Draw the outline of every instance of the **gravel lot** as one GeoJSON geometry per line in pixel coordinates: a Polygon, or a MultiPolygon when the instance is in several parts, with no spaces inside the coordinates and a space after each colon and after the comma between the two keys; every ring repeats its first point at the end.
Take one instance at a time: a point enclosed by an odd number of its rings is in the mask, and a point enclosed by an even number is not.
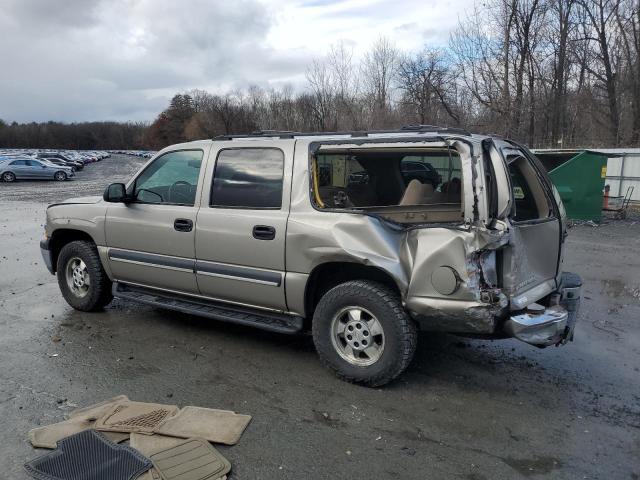
{"type": "Polygon", "coordinates": [[[310,338],[281,336],[115,300],[104,312],[89,314],[73,311],[60,296],[55,278],[45,270],[38,248],[46,204],[68,197],[101,193],[106,184],[129,177],[144,161],[116,155],[81,171],[75,181],[0,183],[0,418],[1,431],[0,458],[4,478],[26,478],[21,465],[39,454],[27,441],[28,429],[62,420],[69,410],[123,393],[136,400],[229,409],[255,417],[237,446],[219,448],[233,465],[233,479],[365,478],[440,479],[589,478],[640,479],[640,221],[613,222],[599,227],[577,226],[571,230],[565,260],[566,268],[580,273],[585,281],[582,311],[574,343],[564,347],[539,350],[515,341],[476,341],[445,335],[422,335],[415,360],[401,379],[382,389],[368,389],[339,382],[318,362],[310,338]]]}

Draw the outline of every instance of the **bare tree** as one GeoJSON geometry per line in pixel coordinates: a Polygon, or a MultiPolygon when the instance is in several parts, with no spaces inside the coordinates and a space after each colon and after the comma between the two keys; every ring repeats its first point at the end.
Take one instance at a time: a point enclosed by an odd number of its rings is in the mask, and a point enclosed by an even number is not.
{"type": "Polygon", "coordinates": [[[637,0],[625,0],[620,6],[616,14],[616,21],[621,38],[622,50],[624,61],[622,85],[628,98],[628,102],[631,107],[630,115],[631,119],[630,124],[630,140],[634,143],[640,143],[640,2],[637,0]]]}
{"type": "Polygon", "coordinates": [[[385,37],[381,37],[375,42],[370,51],[365,54],[361,67],[363,82],[370,99],[372,110],[371,124],[375,127],[382,127],[386,126],[390,117],[392,97],[392,90],[394,78],[396,74],[399,58],[399,52],[393,44],[385,37]]]}
{"type": "Polygon", "coordinates": [[[436,124],[441,122],[440,110],[444,109],[449,118],[457,125],[461,122],[455,107],[455,98],[452,94],[451,87],[456,84],[444,62],[442,52],[435,50],[425,50],[413,55],[405,55],[399,63],[397,78],[398,78],[398,86],[402,93],[401,103],[409,108],[415,115],[418,123],[423,124],[431,123],[436,124]]]}
{"type": "Polygon", "coordinates": [[[494,132],[508,134],[512,129],[511,62],[511,37],[515,22],[515,0],[493,0],[493,3],[486,4],[481,7],[476,6],[469,16],[460,22],[457,28],[451,35],[450,45],[462,84],[484,110],[478,117],[477,122],[486,128],[491,128],[494,132]]]}
{"type": "Polygon", "coordinates": [[[313,113],[318,130],[332,130],[336,128],[337,123],[334,106],[335,94],[335,87],[331,72],[326,61],[317,59],[312,61],[311,66],[308,68],[306,76],[313,96],[313,113]]]}
{"type": "Polygon", "coordinates": [[[611,140],[616,146],[619,142],[620,115],[618,100],[618,78],[617,63],[619,52],[619,32],[616,24],[621,0],[580,0],[579,4],[586,15],[588,21],[582,23],[583,41],[583,47],[587,53],[585,67],[586,71],[595,79],[598,92],[604,97],[608,116],[608,126],[611,140]]]}

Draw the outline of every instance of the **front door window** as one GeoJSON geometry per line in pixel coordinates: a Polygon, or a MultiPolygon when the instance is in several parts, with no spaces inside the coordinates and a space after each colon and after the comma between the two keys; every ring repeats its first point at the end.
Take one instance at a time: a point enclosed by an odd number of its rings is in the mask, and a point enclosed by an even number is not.
{"type": "Polygon", "coordinates": [[[137,202],[144,203],[153,203],[194,206],[195,198],[203,155],[202,150],[184,150],[166,153],[155,160],[142,172],[135,182],[134,197],[137,202]]]}

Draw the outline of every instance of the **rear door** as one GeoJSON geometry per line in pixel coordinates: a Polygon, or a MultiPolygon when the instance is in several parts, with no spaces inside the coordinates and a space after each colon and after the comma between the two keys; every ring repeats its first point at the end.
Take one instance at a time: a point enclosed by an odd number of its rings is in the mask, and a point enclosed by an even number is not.
{"type": "Polygon", "coordinates": [[[21,179],[25,179],[32,178],[29,165],[28,167],[27,160],[15,160],[9,164],[9,169],[15,174],[16,178],[21,179]]]}
{"type": "Polygon", "coordinates": [[[195,248],[196,252],[196,273],[198,285],[201,294],[218,300],[280,310],[286,310],[284,283],[286,230],[289,206],[291,175],[294,140],[278,141],[277,148],[265,143],[254,141],[238,141],[220,142],[212,148],[201,204],[196,224],[195,248]]]}
{"type": "Polygon", "coordinates": [[[542,169],[524,150],[513,146],[502,146],[501,151],[510,185],[511,207],[506,220],[510,225],[511,234],[509,243],[503,250],[502,257],[503,287],[511,299],[511,309],[521,309],[555,290],[560,258],[561,240],[561,223],[553,197],[553,193],[542,169]]]}

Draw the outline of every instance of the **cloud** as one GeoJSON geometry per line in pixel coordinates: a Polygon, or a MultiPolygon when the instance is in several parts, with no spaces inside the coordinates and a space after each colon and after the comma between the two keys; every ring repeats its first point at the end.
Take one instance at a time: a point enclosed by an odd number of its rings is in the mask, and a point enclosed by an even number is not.
{"type": "Polygon", "coordinates": [[[224,91],[256,84],[264,86],[292,83],[300,89],[306,67],[314,56],[323,55],[333,43],[344,40],[359,56],[379,35],[387,35],[402,48],[417,49],[429,38],[444,36],[456,17],[451,15],[452,4],[438,0],[233,0],[66,0],[58,2],[47,0],[0,0],[0,70],[0,118],[10,121],[152,120],[166,105],[174,93],[195,88],[224,91]]]}

